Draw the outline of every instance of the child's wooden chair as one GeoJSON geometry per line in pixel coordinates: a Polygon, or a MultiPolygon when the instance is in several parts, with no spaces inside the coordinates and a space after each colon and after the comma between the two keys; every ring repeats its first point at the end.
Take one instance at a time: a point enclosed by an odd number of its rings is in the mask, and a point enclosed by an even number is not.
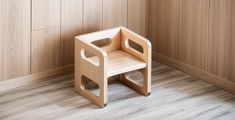
{"type": "Polygon", "coordinates": [[[101,107],[105,107],[107,105],[108,77],[120,75],[120,81],[124,84],[134,89],[145,96],[149,96],[151,91],[151,44],[148,40],[133,32],[123,27],[119,27],[113,29],[97,32],[79,36],[76,37],[75,44],[75,88],[76,92],[90,100],[92,102],[101,107]],[[85,87],[86,82],[84,82],[83,78],[87,78],[95,82],[99,87],[101,95],[97,96],[90,91],[85,87]],[[128,77],[126,73],[135,70],[139,70],[143,74],[144,80],[143,85],[140,84],[128,77]],[[138,47],[132,47],[133,45],[138,47]]]}

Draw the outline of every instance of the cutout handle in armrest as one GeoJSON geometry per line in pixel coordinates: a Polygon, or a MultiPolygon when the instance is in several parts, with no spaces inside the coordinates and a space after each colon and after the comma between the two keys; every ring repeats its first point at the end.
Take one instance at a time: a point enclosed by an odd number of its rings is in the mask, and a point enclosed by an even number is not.
{"type": "Polygon", "coordinates": [[[131,50],[140,54],[143,54],[144,52],[144,51],[143,47],[139,44],[130,39],[128,39],[124,42],[126,42],[126,46],[130,49],[133,49],[131,50]]]}
{"type": "Polygon", "coordinates": [[[103,38],[105,39],[96,40],[92,42],[90,42],[100,48],[109,47],[111,43],[111,39],[109,38],[103,38]]]}
{"type": "Polygon", "coordinates": [[[84,49],[81,49],[81,55],[82,59],[83,59],[92,64],[98,67],[99,65],[100,67],[100,61],[99,57],[84,49]]]}

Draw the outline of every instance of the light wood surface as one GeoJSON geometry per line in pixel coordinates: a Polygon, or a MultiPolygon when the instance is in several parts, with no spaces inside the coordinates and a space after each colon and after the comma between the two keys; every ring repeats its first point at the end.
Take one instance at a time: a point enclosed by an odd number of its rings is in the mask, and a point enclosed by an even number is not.
{"type": "Polygon", "coordinates": [[[179,59],[179,55],[180,49],[179,44],[180,46],[180,41],[182,38],[182,25],[183,25],[182,21],[183,17],[182,13],[183,5],[183,1],[181,0],[150,0],[149,3],[149,17],[148,22],[149,20],[148,27],[148,34],[149,32],[148,38],[152,41],[153,49],[159,53],[177,59],[179,59]]]}
{"type": "MultiPolygon", "coordinates": [[[[232,3],[232,39],[231,46],[235,46],[235,40],[234,42],[235,36],[235,1],[233,0],[232,3]]],[[[230,81],[234,82],[235,84],[235,62],[231,62],[230,69],[230,73],[231,71],[230,76],[230,81]]],[[[235,61],[235,47],[231,47],[231,52],[232,50],[231,55],[231,59],[229,60],[234,61],[235,61]]]]}
{"type": "Polygon", "coordinates": [[[59,26],[60,24],[60,16],[61,0],[32,0],[32,29],[34,30],[43,29],[51,27],[59,26]]]}
{"type": "Polygon", "coordinates": [[[62,0],[62,4],[61,19],[62,20],[61,25],[61,32],[62,58],[62,65],[69,65],[74,63],[74,40],[76,35],[82,34],[83,26],[83,0],[62,0]]]}
{"type": "Polygon", "coordinates": [[[85,97],[92,102],[102,108],[106,106],[108,102],[107,93],[108,92],[107,88],[108,82],[107,84],[108,77],[114,76],[116,75],[120,75],[120,81],[144,95],[146,96],[150,95],[151,91],[151,53],[152,49],[151,48],[151,44],[148,40],[133,32],[123,27],[117,27],[119,28],[110,29],[102,31],[92,33],[79,36],[76,37],[75,46],[75,90],[81,95],[85,97]],[[144,80],[143,84],[138,84],[133,80],[128,77],[126,73],[134,70],[138,70],[144,75],[144,80]],[[89,79],[94,82],[99,86],[100,94],[96,95],[86,88],[86,82],[85,78],[89,79]],[[110,39],[110,45],[103,47],[99,47],[92,43],[95,41],[98,41],[103,39],[110,39]],[[143,53],[139,52],[134,48],[129,45],[128,40],[131,40],[137,44],[139,44],[143,49],[143,53]],[[90,53],[91,57],[86,55],[86,52],[90,53]]]}
{"type": "MultiPolygon", "coordinates": [[[[166,24],[165,22],[166,33],[163,35],[165,35],[164,48],[164,55],[168,56],[175,59],[179,59],[179,52],[180,46],[179,48],[180,41],[182,38],[182,24],[183,26],[182,19],[183,19],[182,12],[182,0],[165,0],[165,9],[163,17],[165,17],[166,24]]],[[[157,45],[157,42],[156,43],[157,45]]]]}
{"type": "Polygon", "coordinates": [[[150,0],[149,9],[149,21],[148,25],[149,29],[149,33],[148,37],[152,42],[154,52],[154,56],[158,59],[160,58],[155,56],[160,56],[164,58],[163,60],[158,60],[160,61],[165,64],[176,67],[176,68],[184,71],[223,88],[233,91],[233,85],[235,78],[234,55],[234,33],[235,29],[234,14],[235,4],[234,0],[162,0],[150,0]],[[171,62],[165,62],[169,59],[171,62]],[[179,65],[178,63],[183,63],[179,65]]]}
{"type": "Polygon", "coordinates": [[[88,42],[89,41],[84,41],[76,37],[75,46],[75,91],[79,93],[81,95],[100,107],[105,107],[107,104],[107,85],[108,81],[106,72],[107,68],[106,69],[107,63],[107,53],[103,50],[88,42]],[[94,94],[90,91],[88,90],[84,87],[85,81],[83,78],[83,76],[84,76],[96,83],[99,87],[99,94],[98,96],[94,94]],[[86,57],[84,54],[85,51],[83,50],[85,50],[98,57],[99,59],[99,63],[97,64],[95,64],[88,59],[86,57]]]}
{"type": "Polygon", "coordinates": [[[0,80],[3,80],[15,78],[23,76],[30,74],[30,20],[30,4],[31,4],[30,0],[1,0],[0,3],[0,80]]]}
{"type": "MultiPolygon", "coordinates": [[[[208,0],[149,0],[149,18],[148,22],[149,30],[148,34],[151,41],[152,41],[154,50],[163,55],[176,59],[179,57],[181,61],[187,64],[200,69],[211,72],[215,75],[221,76],[227,80],[235,82],[235,64],[233,61],[235,60],[234,35],[235,22],[234,14],[235,4],[234,0],[226,0],[210,0],[209,4],[208,0]],[[225,22],[227,18],[231,18],[231,27],[232,36],[230,40],[223,36],[229,32],[225,32],[229,27],[225,22]],[[229,54],[227,58],[223,58],[222,53],[229,54]],[[221,20],[220,24],[216,24],[216,19],[221,20]],[[177,37],[182,36],[179,43],[177,37]],[[222,41],[228,41],[228,43],[219,43],[222,41]],[[219,28],[222,30],[214,29],[213,31],[213,27],[219,28]],[[180,17],[182,13],[182,20],[179,21],[180,17]],[[182,26],[178,26],[180,22],[182,22],[182,26]],[[206,40],[205,34],[209,34],[206,40]],[[229,9],[231,4],[232,13],[229,9]],[[222,50],[218,51],[216,48],[217,47],[222,50]],[[205,21],[209,22],[206,26],[205,21]],[[180,6],[182,1],[182,8],[180,6]],[[229,45],[224,45],[229,43],[229,45]]],[[[132,0],[125,2],[113,0],[114,3],[107,2],[100,0],[84,0],[82,8],[75,8],[75,3],[72,8],[76,17],[71,17],[76,20],[73,20],[61,16],[66,15],[66,17],[72,16],[70,10],[63,10],[66,5],[70,6],[74,2],[79,3],[82,1],[48,0],[32,0],[32,5],[29,0],[1,0],[1,16],[0,27],[5,29],[0,29],[1,40],[0,41],[0,58],[1,56],[0,63],[5,63],[0,65],[0,79],[3,80],[11,79],[30,74],[30,65],[36,64],[29,60],[35,56],[31,50],[34,40],[30,40],[30,26],[33,31],[31,37],[37,29],[46,31],[51,28],[55,29],[61,25],[61,33],[53,37],[61,36],[60,60],[65,65],[73,62],[72,49],[72,42],[65,40],[69,37],[71,32],[67,35],[67,28],[70,29],[74,26],[80,25],[79,17],[77,15],[81,12],[76,9],[83,9],[82,28],[78,27],[79,31],[82,29],[86,32],[99,30],[103,28],[104,17],[107,17],[111,24],[115,25],[124,19],[127,26],[138,25],[142,25],[141,20],[133,20],[132,18],[133,9],[138,9],[144,6],[138,6],[144,1],[136,1],[134,4],[132,0]],[[110,6],[103,8],[107,4],[116,4],[117,9],[111,9],[110,6]],[[104,9],[108,9],[110,16],[104,16],[104,9]],[[126,14],[127,18],[118,16],[126,14]],[[120,13],[120,10],[128,12],[126,13],[120,13]],[[97,5],[100,7],[88,7],[97,5]],[[7,41],[7,39],[11,39],[11,41],[7,41]],[[31,16],[32,21],[29,20],[31,16]],[[13,24],[7,23],[12,22],[13,24]],[[126,6],[126,8],[121,8],[126,6]]],[[[41,47],[36,53],[40,53],[45,48],[41,47]]],[[[37,56],[39,62],[44,57],[37,56]]],[[[139,19],[138,14],[133,15],[139,19]]],[[[109,26],[113,26],[108,23],[104,22],[109,26]]],[[[131,29],[138,31],[138,28],[131,29]]],[[[57,63],[57,58],[53,63],[57,63]]],[[[43,39],[41,43],[45,42],[43,39]]],[[[49,51],[48,56],[51,54],[49,51]]]]}
{"type": "Polygon", "coordinates": [[[120,26],[124,26],[127,27],[127,0],[103,0],[103,29],[111,28],[120,26]]]}
{"type": "Polygon", "coordinates": [[[33,31],[32,34],[32,47],[31,66],[31,73],[35,73],[54,68],[59,67],[61,64],[61,50],[60,31],[60,27],[53,27],[53,28],[42,30],[33,31]]]}
{"type": "Polygon", "coordinates": [[[180,42],[180,61],[184,62],[198,68],[205,70],[207,70],[207,66],[208,54],[207,55],[208,49],[208,26],[209,26],[208,22],[209,16],[208,18],[209,12],[209,0],[183,0],[183,17],[182,22],[183,20],[182,33],[182,38],[180,42]]]}
{"type": "Polygon", "coordinates": [[[47,70],[46,70],[42,72],[35,73],[20,77],[15,78],[8,80],[1,80],[0,83],[0,92],[6,91],[19,87],[27,85],[44,81],[50,79],[56,78],[60,76],[66,75],[74,72],[74,65],[67,65],[69,66],[64,66],[51,69],[47,70]]]}
{"type": "Polygon", "coordinates": [[[217,86],[228,91],[232,93],[235,93],[235,83],[231,81],[216,75],[203,70],[197,68],[187,64],[166,56],[157,53],[153,53],[153,59],[159,61],[159,62],[174,68],[182,71],[189,74],[199,78],[206,81],[207,82],[217,86]]]}
{"type": "Polygon", "coordinates": [[[215,74],[226,79],[231,79],[229,78],[230,70],[230,65],[235,61],[230,61],[231,57],[232,54],[229,52],[232,52],[231,47],[234,47],[232,46],[231,45],[233,40],[232,37],[232,15],[231,17],[232,11],[232,0],[212,0],[210,4],[210,22],[209,39],[208,68],[208,72],[215,74]]]}
{"type": "Polygon", "coordinates": [[[102,5],[103,7],[102,2],[103,4],[102,0],[84,0],[84,7],[83,5],[84,9],[83,24],[83,32],[86,33],[97,31],[101,30],[102,28],[103,23],[102,21],[102,17],[103,13],[102,12],[102,5]]]}
{"type": "Polygon", "coordinates": [[[139,34],[143,36],[147,36],[147,28],[146,24],[147,26],[148,14],[148,0],[128,0],[128,16],[127,14],[128,18],[128,28],[139,34]]]}
{"type": "MultiPolygon", "coordinates": [[[[108,77],[120,74],[124,72],[133,71],[137,69],[141,69],[146,67],[146,63],[132,56],[127,53],[122,51],[123,50],[117,50],[119,51],[111,52],[108,54],[108,58],[107,65],[108,63],[107,70],[107,75],[108,77]]],[[[92,61],[92,62],[97,63],[99,62],[99,58],[97,57],[92,57],[88,59],[92,61]]]]}
{"type": "Polygon", "coordinates": [[[148,37],[151,41],[152,42],[153,50],[163,54],[164,48],[165,34],[166,34],[165,30],[166,30],[165,26],[165,22],[166,22],[164,17],[162,16],[165,16],[165,0],[150,0],[149,3],[149,14],[148,33],[148,37]]]}
{"type": "MultiPolygon", "coordinates": [[[[138,15],[137,12],[133,11],[134,9],[138,10],[142,8],[139,2],[135,3],[131,0],[129,5],[128,4],[127,0],[109,0],[105,1],[101,0],[17,0],[1,0],[1,11],[0,28],[1,26],[0,33],[1,37],[0,44],[0,57],[5,59],[0,59],[0,69],[0,80],[6,80],[15,78],[30,74],[30,71],[33,73],[42,71],[39,67],[40,62],[45,61],[42,66],[45,71],[55,67],[45,67],[45,65],[53,66],[58,63],[58,56],[61,62],[60,66],[68,65],[74,63],[74,39],[73,37],[80,34],[101,30],[104,28],[103,22],[105,18],[108,22],[104,24],[107,27],[123,25],[128,26],[128,22],[131,25],[138,25],[145,28],[131,28],[137,31],[146,29],[147,23],[141,23],[144,18],[137,17],[135,20],[131,19],[128,21],[127,13],[138,15]],[[44,38],[50,39],[49,41],[53,41],[51,39],[58,38],[61,36],[60,46],[56,42],[56,45],[51,44],[46,48],[59,49],[60,53],[56,53],[52,56],[57,59],[48,58],[44,59],[45,56],[51,56],[51,51],[47,52],[43,51],[45,47],[41,44],[44,44],[46,40],[44,38]],[[59,29],[53,37],[50,32],[47,37],[46,34],[42,33],[44,37],[40,36],[41,31],[51,31],[51,29],[59,29]],[[35,45],[35,39],[43,39],[42,41],[37,40],[41,46],[40,48],[34,49],[35,45]],[[44,53],[40,54],[34,55],[34,53],[44,53]],[[58,45],[61,48],[54,48],[58,45]],[[39,38],[35,38],[34,36],[39,36],[39,38]],[[131,6],[129,10],[128,11],[128,6],[131,6]],[[104,11],[107,16],[104,16],[104,11]],[[52,62],[53,65],[48,65],[52,62]],[[33,68],[34,70],[29,70],[33,68]],[[50,62],[47,60],[50,59],[50,62]]],[[[147,16],[143,11],[142,15],[147,16]]]]}
{"type": "MultiPolygon", "coordinates": [[[[109,104],[105,109],[100,109],[95,105],[91,103],[83,97],[78,95],[73,91],[74,87],[74,80],[73,76],[67,76],[36,83],[16,88],[8,91],[0,92],[0,105],[1,111],[0,118],[3,120],[17,120],[21,119],[34,120],[40,119],[41,120],[77,120],[75,119],[84,120],[92,119],[111,120],[117,120],[121,119],[126,120],[169,120],[176,119],[183,120],[190,119],[207,120],[211,119],[224,120],[233,120],[235,116],[235,96],[210,84],[164,65],[153,62],[152,77],[152,92],[151,96],[147,97],[140,96],[139,94],[122,84],[118,80],[112,79],[109,80],[108,90],[109,104]]],[[[130,75],[136,79],[141,80],[140,74],[134,72],[130,75]]],[[[92,84],[90,85],[94,92],[98,92],[96,87],[92,84]]]]}

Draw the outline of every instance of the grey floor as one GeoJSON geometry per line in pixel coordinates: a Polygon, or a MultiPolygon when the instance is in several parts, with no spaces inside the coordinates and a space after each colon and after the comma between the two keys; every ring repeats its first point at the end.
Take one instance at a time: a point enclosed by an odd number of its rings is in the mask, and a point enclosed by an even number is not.
{"type": "MultiPolygon", "coordinates": [[[[108,94],[108,105],[103,109],[101,109],[91,103],[90,102],[74,92],[73,87],[73,76],[69,75],[55,79],[48,80],[12,89],[8,91],[0,92],[0,120],[55,120],[53,119],[62,120],[120,120],[124,119],[129,120],[189,120],[193,119],[196,120],[235,120],[235,95],[234,95],[223,90],[198,79],[164,65],[155,62],[153,63],[152,80],[152,94],[148,97],[144,97],[133,90],[125,86],[113,78],[109,81],[108,94]]],[[[135,72],[130,75],[136,79],[141,80],[141,75],[135,72]]],[[[98,91],[94,87],[94,92],[98,91]]]]}

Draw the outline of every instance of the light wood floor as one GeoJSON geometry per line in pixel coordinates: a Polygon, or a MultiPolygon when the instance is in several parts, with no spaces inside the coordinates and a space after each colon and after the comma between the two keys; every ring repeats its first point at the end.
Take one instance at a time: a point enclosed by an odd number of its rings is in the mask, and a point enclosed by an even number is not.
{"type": "MultiPolygon", "coordinates": [[[[115,80],[110,80],[108,90],[108,100],[109,102],[106,108],[102,109],[99,108],[77,94],[73,90],[73,76],[71,75],[59,78],[36,83],[30,85],[24,86],[0,93],[0,120],[51,120],[55,119],[68,120],[94,120],[98,119],[107,120],[117,120],[122,119],[131,120],[135,119],[140,120],[189,120],[193,119],[200,120],[235,120],[235,95],[229,93],[205,82],[176,70],[160,64],[158,63],[153,63],[152,82],[152,93],[150,97],[145,97],[126,87],[117,81],[115,80]]],[[[134,78],[140,78],[140,74],[132,73],[134,78]]],[[[98,91],[94,89],[95,92],[98,91]]]]}

